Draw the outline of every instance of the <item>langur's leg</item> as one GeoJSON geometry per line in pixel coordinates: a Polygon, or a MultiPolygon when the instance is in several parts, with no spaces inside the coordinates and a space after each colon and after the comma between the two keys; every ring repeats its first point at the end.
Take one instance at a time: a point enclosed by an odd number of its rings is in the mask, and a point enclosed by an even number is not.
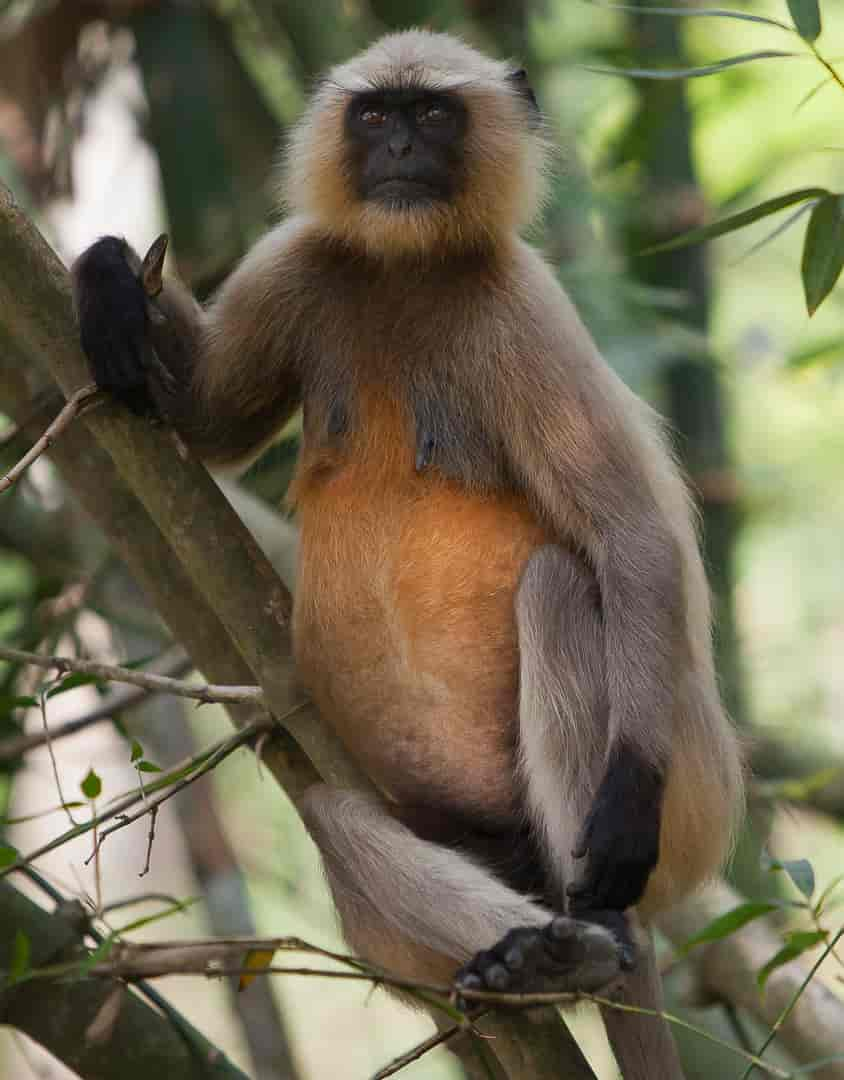
{"type": "MultiPolygon", "coordinates": [[[[556,885],[562,895],[576,872],[571,852],[577,842],[579,829],[591,805],[603,772],[607,742],[607,704],[603,668],[603,634],[597,586],[582,561],[558,548],[545,547],[533,555],[522,578],[517,601],[520,650],[520,747],[532,820],[541,825],[554,863],[556,885]]],[[[632,1080],[658,1076],[663,1080],[682,1080],[682,1070],[668,1023],[657,1017],[648,1018],[610,1008],[602,1009],[608,1036],[623,1076],[632,1080]]],[[[662,1007],[662,989],[650,935],[632,910],[625,912],[583,912],[583,918],[597,919],[623,939],[636,942],[635,959],[616,986],[616,1000],[659,1011],[662,1007]]]]}
{"type": "Polygon", "coordinates": [[[466,855],[421,838],[389,814],[387,806],[375,798],[318,784],[306,792],[302,808],[303,818],[318,847],[346,939],[358,954],[391,972],[440,985],[450,985],[457,966],[501,939],[513,927],[539,929],[547,955],[556,957],[567,973],[566,989],[595,989],[611,981],[620,968],[616,940],[600,927],[562,917],[552,919],[552,912],[511,888],[466,855]]]}
{"type": "MultiPolygon", "coordinates": [[[[546,546],[533,553],[522,576],[516,600],[520,661],[519,752],[527,809],[547,861],[548,892],[557,911],[567,910],[566,888],[575,879],[573,852],[603,770],[607,744],[608,712],[600,597],[596,581],[583,560],[557,546],[546,546]]],[[[518,991],[553,990],[567,974],[547,950],[546,935],[529,926],[516,925],[494,948],[475,957],[461,973],[461,981],[494,989],[518,991]]],[[[631,965],[636,952],[623,913],[583,911],[576,914],[605,926],[619,941],[623,966],[631,965]]]]}

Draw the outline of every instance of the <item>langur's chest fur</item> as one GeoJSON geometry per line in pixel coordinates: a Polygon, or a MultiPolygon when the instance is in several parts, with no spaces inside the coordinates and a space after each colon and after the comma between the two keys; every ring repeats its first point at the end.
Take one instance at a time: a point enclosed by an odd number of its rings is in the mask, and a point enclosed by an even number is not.
{"type": "Polygon", "coordinates": [[[518,685],[518,656],[514,600],[520,574],[532,551],[549,538],[523,500],[507,483],[506,467],[483,419],[482,384],[467,398],[468,385],[455,372],[455,335],[436,337],[441,313],[428,312],[428,326],[363,307],[361,298],[346,311],[349,329],[341,375],[328,380],[325,371],[337,372],[336,355],[316,363],[305,396],[305,440],[293,493],[303,533],[294,627],[299,668],[316,701],[378,785],[400,803],[428,803],[465,791],[465,807],[507,819],[518,799],[513,784],[518,685]],[[381,353],[361,355],[355,347],[355,323],[380,318],[381,353]],[[401,341],[413,333],[414,372],[403,366],[401,341]],[[428,335],[430,366],[418,365],[421,333],[428,335]]]}

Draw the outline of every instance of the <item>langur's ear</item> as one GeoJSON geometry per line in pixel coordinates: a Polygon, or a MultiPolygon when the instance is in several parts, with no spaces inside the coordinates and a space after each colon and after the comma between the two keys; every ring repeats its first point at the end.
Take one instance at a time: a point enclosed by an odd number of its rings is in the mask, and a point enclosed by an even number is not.
{"type": "Polygon", "coordinates": [[[508,74],[507,79],[526,102],[529,108],[530,120],[531,127],[538,126],[541,119],[541,112],[535,94],[529,81],[526,69],[521,68],[508,74]]]}

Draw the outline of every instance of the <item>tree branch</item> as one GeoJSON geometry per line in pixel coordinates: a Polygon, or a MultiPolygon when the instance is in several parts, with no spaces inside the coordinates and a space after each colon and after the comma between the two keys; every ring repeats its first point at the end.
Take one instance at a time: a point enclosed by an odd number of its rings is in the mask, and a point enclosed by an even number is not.
{"type": "MultiPolygon", "coordinates": [[[[155,1074],[170,1080],[249,1080],[229,1060],[182,1017],[177,1026],[130,991],[125,994],[105,1038],[98,1042],[96,1024],[115,989],[114,980],[83,980],[70,985],[60,980],[22,982],[0,990],[0,1021],[26,1033],[87,1080],[146,1080],[155,1074]]],[[[43,910],[5,882],[0,882],[0,967],[10,970],[17,931],[25,935],[30,943],[32,964],[75,958],[80,961],[89,953],[81,944],[79,928],[71,920],[43,910]]]]}

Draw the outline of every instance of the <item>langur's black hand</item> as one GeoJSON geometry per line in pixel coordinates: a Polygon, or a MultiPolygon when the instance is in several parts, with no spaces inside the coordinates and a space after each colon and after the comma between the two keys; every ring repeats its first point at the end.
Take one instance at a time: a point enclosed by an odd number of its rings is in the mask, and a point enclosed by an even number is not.
{"type": "Polygon", "coordinates": [[[568,888],[572,914],[584,914],[589,911],[624,910],[638,903],[644,892],[650,876],[658,861],[662,802],[664,782],[661,772],[630,750],[621,749],[614,754],[585,822],[573,857],[587,860],[580,880],[568,888]]]}
{"type": "MultiPolygon", "coordinates": [[[[118,237],[106,236],[97,241],[78,258],[72,269],[75,299],[82,347],[87,357],[96,384],[113,395],[135,413],[144,414],[157,412],[149,387],[148,373],[161,369],[149,336],[150,296],[145,286],[147,268],[126,241],[118,237]]],[[[160,267],[164,244],[157,252],[160,267]]]]}

